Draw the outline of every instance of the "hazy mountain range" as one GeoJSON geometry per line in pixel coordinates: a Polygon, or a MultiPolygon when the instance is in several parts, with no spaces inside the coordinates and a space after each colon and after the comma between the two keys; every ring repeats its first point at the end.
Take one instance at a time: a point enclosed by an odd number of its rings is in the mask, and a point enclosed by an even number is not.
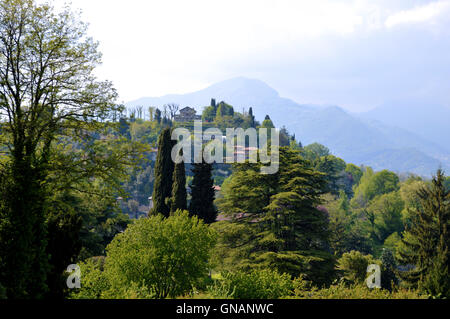
{"type": "Polygon", "coordinates": [[[217,83],[197,92],[159,97],[147,97],[126,103],[127,107],[138,106],[161,106],[167,103],[176,103],[182,106],[192,106],[200,113],[205,105],[209,105],[211,98],[215,98],[217,102],[224,101],[234,106],[235,110],[240,112],[252,107],[257,120],[262,121],[267,113],[277,127],[285,126],[304,145],[317,142],[327,146],[336,155],[351,163],[369,165],[376,170],[387,169],[399,172],[411,172],[429,177],[440,165],[448,172],[450,171],[450,109],[439,105],[429,105],[426,101],[400,102],[387,104],[368,112],[358,114],[350,113],[337,106],[323,106],[299,104],[289,99],[280,97],[277,91],[261,81],[240,77],[217,83]]]}

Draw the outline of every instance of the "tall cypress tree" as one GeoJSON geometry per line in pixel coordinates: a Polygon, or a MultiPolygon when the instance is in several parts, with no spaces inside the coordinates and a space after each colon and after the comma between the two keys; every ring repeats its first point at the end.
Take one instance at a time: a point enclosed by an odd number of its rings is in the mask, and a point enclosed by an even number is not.
{"type": "Polygon", "coordinates": [[[217,217],[217,211],[213,203],[215,198],[214,181],[212,178],[212,165],[205,162],[193,164],[192,171],[194,175],[191,187],[191,192],[192,198],[189,207],[189,211],[191,215],[195,215],[204,220],[204,222],[209,224],[215,222],[217,217]]]}
{"type": "Polygon", "coordinates": [[[155,165],[155,178],[153,194],[153,207],[150,212],[150,215],[162,214],[167,218],[170,214],[170,208],[169,204],[172,191],[172,179],[174,168],[174,163],[171,157],[171,152],[175,142],[171,140],[171,128],[164,128],[160,134],[158,141],[158,153],[155,165]]]}
{"type": "MultiPolygon", "coordinates": [[[[187,197],[186,186],[185,165],[183,160],[181,163],[175,164],[175,168],[173,174],[172,194],[171,201],[171,212],[175,212],[177,209],[186,210],[187,208],[187,197]]],[[[183,155],[182,151],[181,149],[180,156],[183,155]]]]}
{"type": "Polygon", "coordinates": [[[444,183],[445,178],[442,170],[438,170],[437,174],[432,181],[431,186],[422,188],[417,192],[420,202],[420,207],[416,210],[408,210],[412,218],[412,224],[405,233],[402,243],[399,248],[399,260],[402,265],[412,265],[415,267],[409,271],[399,273],[400,277],[405,281],[413,286],[417,286],[423,290],[435,296],[439,295],[448,297],[450,296],[449,283],[449,247],[450,241],[448,229],[450,220],[450,192],[445,188],[444,183]]]}
{"type": "Polygon", "coordinates": [[[250,125],[251,127],[255,127],[255,116],[253,114],[253,110],[251,106],[249,109],[249,113],[250,125]]]}
{"type": "Polygon", "coordinates": [[[161,123],[162,117],[161,111],[157,108],[156,107],[155,114],[155,120],[158,122],[156,123],[161,123]]]}

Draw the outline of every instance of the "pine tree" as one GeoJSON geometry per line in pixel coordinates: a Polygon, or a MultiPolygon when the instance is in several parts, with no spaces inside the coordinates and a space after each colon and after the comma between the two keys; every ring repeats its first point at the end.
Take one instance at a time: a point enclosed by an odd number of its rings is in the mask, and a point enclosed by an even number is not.
{"type": "Polygon", "coordinates": [[[450,295],[450,276],[448,262],[448,246],[444,249],[442,248],[443,242],[440,242],[440,246],[438,256],[435,257],[431,266],[430,271],[428,275],[423,282],[422,286],[427,292],[433,296],[440,298],[448,298],[450,295]]]}
{"type": "Polygon", "coordinates": [[[325,187],[325,181],[322,173],[313,170],[307,161],[303,160],[299,153],[287,147],[280,147],[280,169],[278,173],[267,175],[260,174],[260,164],[240,164],[234,165],[233,174],[222,186],[223,197],[218,200],[220,211],[235,218],[229,223],[243,229],[246,235],[251,237],[235,249],[236,242],[235,233],[230,234],[228,241],[223,243],[223,250],[241,256],[237,267],[244,268],[265,267],[274,268],[281,272],[286,272],[295,277],[304,273],[308,279],[318,284],[330,283],[333,278],[334,268],[333,256],[328,252],[328,218],[326,212],[317,208],[320,203],[320,197],[325,187]]]}
{"type": "Polygon", "coordinates": [[[210,224],[216,221],[217,215],[217,211],[214,205],[215,194],[214,185],[214,181],[212,177],[212,165],[205,162],[193,164],[192,172],[194,174],[191,186],[191,201],[189,207],[189,211],[191,215],[195,215],[204,220],[204,222],[210,224]]]}
{"type": "MultiPolygon", "coordinates": [[[[171,211],[172,213],[179,209],[182,210],[187,210],[187,199],[186,184],[185,165],[183,160],[182,162],[175,164],[175,168],[173,174],[172,194],[171,203],[171,211]]],[[[180,156],[183,155],[182,151],[181,149],[180,156]]]]}
{"type": "Polygon", "coordinates": [[[171,128],[166,128],[162,130],[158,140],[158,152],[155,167],[155,172],[154,174],[155,178],[153,194],[153,207],[150,212],[151,215],[162,214],[167,218],[170,214],[170,208],[169,204],[172,191],[172,180],[174,169],[174,162],[172,161],[171,154],[172,149],[175,143],[171,138],[171,128]]]}
{"type": "Polygon", "coordinates": [[[400,277],[412,286],[418,287],[422,290],[433,295],[439,295],[449,297],[449,281],[448,277],[449,257],[449,245],[450,241],[448,229],[450,218],[450,192],[446,190],[443,182],[445,178],[443,172],[439,169],[430,186],[424,187],[417,192],[420,202],[420,207],[416,210],[408,210],[411,217],[411,225],[407,228],[398,251],[398,258],[400,263],[404,265],[413,266],[411,270],[398,273],[400,277]]]}
{"type": "Polygon", "coordinates": [[[343,212],[348,213],[350,212],[350,203],[347,195],[344,190],[340,190],[339,195],[338,207],[339,207],[343,212]]]}

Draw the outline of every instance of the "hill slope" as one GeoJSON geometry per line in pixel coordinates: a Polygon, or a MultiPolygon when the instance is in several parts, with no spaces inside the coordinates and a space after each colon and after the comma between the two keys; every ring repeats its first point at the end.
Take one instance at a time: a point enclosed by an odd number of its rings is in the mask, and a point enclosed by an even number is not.
{"type": "Polygon", "coordinates": [[[381,121],[388,125],[393,125],[410,131],[425,139],[433,141],[450,152],[450,108],[440,105],[431,103],[425,100],[416,100],[414,101],[403,101],[387,103],[370,111],[360,114],[361,117],[381,121]]]}
{"type": "MultiPolygon", "coordinates": [[[[284,126],[292,133],[305,145],[315,142],[323,144],[330,148],[334,154],[341,157],[348,162],[369,165],[377,169],[388,169],[400,172],[410,172],[428,176],[441,165],[446,169],[450,168],[450,152],[445,148],[403,128],[387,124],[384,118],[380,116],[375,120],[370,120],[370,114],[353,115],[336,106],[323,107],[311,105],[301,105],[289,99],[280,97],[277,91],[261,81],[239,77],[214,84],[209,87],[199,91],[181,95],[170,95],[153,98],[144,98],[127,103],[128,107],[139,105],[146,106],[161,106],[167,103],[177,103],[183,106],[191,106],[201,113],[204,105],[208,105],[212,97],[219,101],[223,100],[234,106],[238,112],[253,106],[255,117],[261,121],[268,113],[277,127],[284,126]]],[[[450,139],[449,133],[446,140],[450,139]]]]}

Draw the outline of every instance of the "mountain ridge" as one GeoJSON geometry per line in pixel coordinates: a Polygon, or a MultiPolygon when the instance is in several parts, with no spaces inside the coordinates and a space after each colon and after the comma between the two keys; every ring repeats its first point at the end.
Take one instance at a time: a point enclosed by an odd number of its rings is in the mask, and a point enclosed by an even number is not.
{"type": "Polygon", "coordinates": [[[408,172],[429,176],[431,172],[441,166],[445,169],[450,169],[450,152],[443,146],[403,127],[398,127],[387,123],[378,117],[373,119],[367,114],[351,114],[337,105],[318,106],[311,104],[300,104],[288,98],[281,97],[277,91],[261,80],[238,77],[213,84],[204,89],[186,94],[171,94],[159,97],[147,97],[126,103],[127,108],[139,105],[160,107],[168,103],[176,103],[182,106],[190,106],[201,112],[204,106],[208,106],[211,98],[215,98],[218,102],[223,100],[232,105],[240,112],[251,107],[257,120],[262,121],[267,113],[277,127],[285,126],[292,133],[305,145],[316,142],[326,145],[336,155],[347,161],[359,165],[364,164],[379,169],[388,169],[400,172],[408,172]]]}

